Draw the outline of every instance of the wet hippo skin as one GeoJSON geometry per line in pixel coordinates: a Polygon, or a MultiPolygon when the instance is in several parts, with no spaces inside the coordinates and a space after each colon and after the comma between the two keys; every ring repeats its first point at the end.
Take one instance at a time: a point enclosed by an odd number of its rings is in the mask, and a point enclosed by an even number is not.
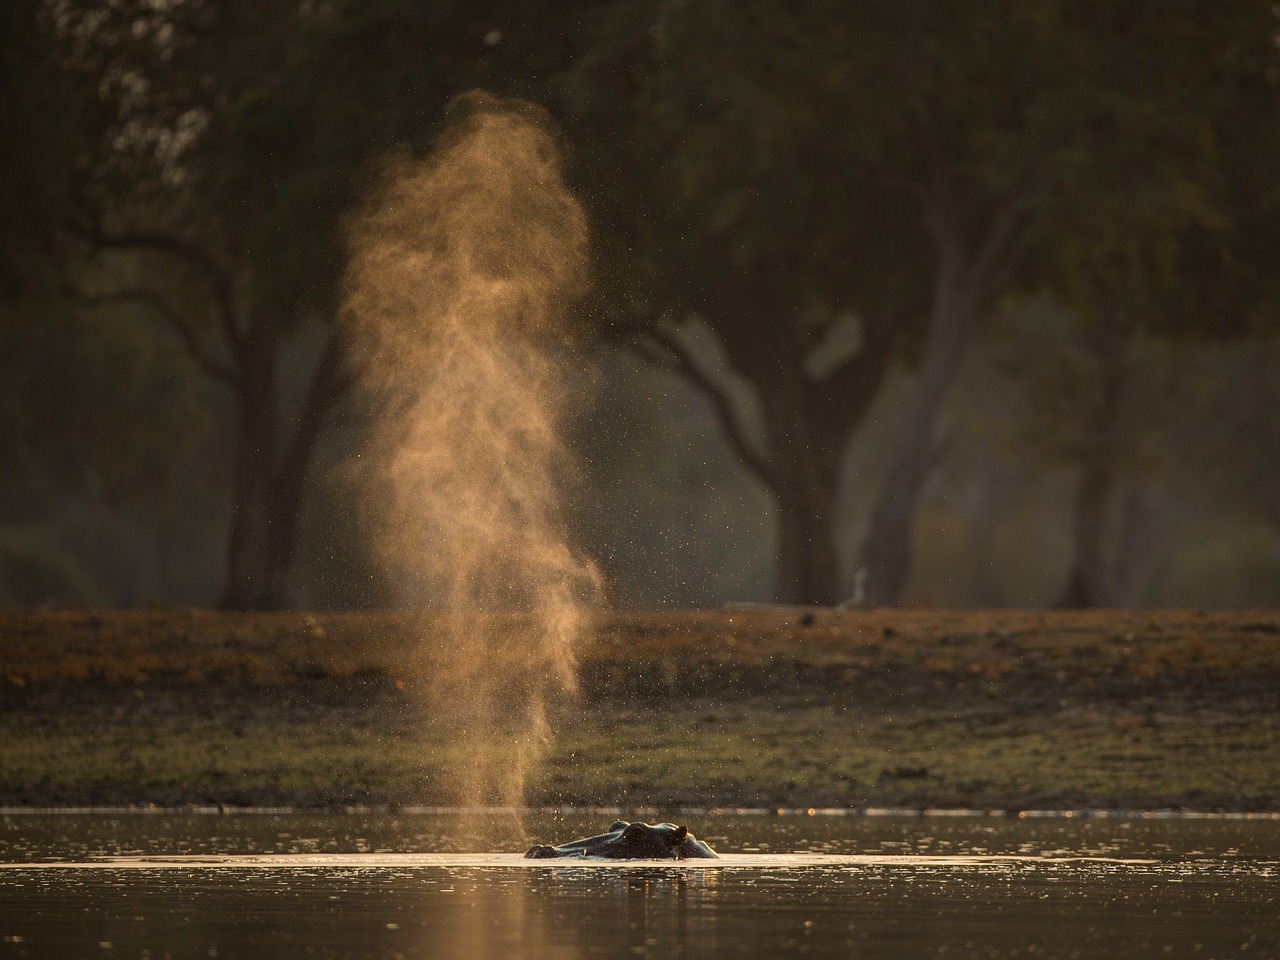
{"type": "Polygon", "coordinates": [[[556,846],[535,845],[525,854],[525,858],[537,859],[558,858],[638,859],[705,859],[718,858],[717,854],[704,842],[696,839],[685,826],[669,823],[651,824],[618,820],[614,822],[604,834],[577,840],[556,846]]]}

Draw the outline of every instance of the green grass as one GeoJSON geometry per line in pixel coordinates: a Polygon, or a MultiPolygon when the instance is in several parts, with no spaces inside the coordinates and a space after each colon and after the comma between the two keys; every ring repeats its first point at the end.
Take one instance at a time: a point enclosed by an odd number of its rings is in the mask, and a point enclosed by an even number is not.
{"type": "Polygon", "coordinates": [[[1235,809],[1274,805],[1280,793],[1280,723],[1274,714],[1244,722],[1217,720],[1203,712],[1149,721],[1124,711],[1071,708],[1028,717],[958,717],[921,710],[874,718],[833,704],[779,709],[768,703],[748,702],[697,721],[682,711],[653,711],[610,717],[606,724],[591,716],[569,726],[556,748],[546,786],[604,800],[619,793],[658,802],[697,803],[701,797],[716,797],[726,804],[877,806],[881,805],[1010,807],[1068,805],[1223,806],[1235,809]],[[577,757],[614,756],[611,765],[575,762],[577,757]]]}
{"type": "MultiPolygon", "coordinates": [[[[1246,809],[1273,807],[1280,794],[1280,722],[1274,714],[1247,718],[1201,710],[1179,715],[1139,715],[1114,706],[1057,709],[1033,716],[908,710],[877,717],[835,702],[803,704],[752,698],[735,702],[671,701],[644,708],[599,702],[563,719],[552,747],[527,781],[528,800],[545,804],[643,804],[717,806],[952,806],[1009,808],[1102,805],[1246,809]]],[[[96,719],[71,711],[46,718],[37,730],[17,712],[0,715],[0,765],[9,802],[100,803],[452,803],[454,779],[473,757],[474,747],[423,726],[343,709],[330,718],[317,711],[265,714],[229,724],[215,717],[152,716],[145,725],[96,719]]],[[[507,769],[505,744],[497,743],[498,769],[507,769]]]]}

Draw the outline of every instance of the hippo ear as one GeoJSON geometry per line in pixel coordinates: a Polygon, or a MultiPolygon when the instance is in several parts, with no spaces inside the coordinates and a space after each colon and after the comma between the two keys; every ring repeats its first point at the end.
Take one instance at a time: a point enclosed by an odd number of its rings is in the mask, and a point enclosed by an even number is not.
{"type": "Polygon", "coordinates": [[[676,827],[674,831],[670,834],[667,842],[668,846],[677,846],[683,843],[688,838],[688,830],[686,826],[682,825],[676,827]]]}

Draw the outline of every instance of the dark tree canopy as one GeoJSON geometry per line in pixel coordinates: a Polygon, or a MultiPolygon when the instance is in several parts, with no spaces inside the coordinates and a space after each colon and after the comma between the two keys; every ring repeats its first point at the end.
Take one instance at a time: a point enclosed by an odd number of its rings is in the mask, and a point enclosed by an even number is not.
{"type": "Polygon", "coordinates": [[[1274,18],[1259,5],[1246,16],[1220,18],[1204,4],[1043,3],[720,3],[605,6],[596,18],[596,39],[561,86],[600,219],[612,242],[618,329],[707,391],[741,460],[776,497],[782,534],[778,596],[791,601],[835,601],[845,594],[833,540],[840,459],[892,366],[903,359],[918,366],[918,385],[888,477],[874,502],[862,557],[872,601],[894,602],[908,572],[911,517],[934,456],[933,425],[961,355],[980,320],[1018,291],[1052,289],[1110,312],[1114,296],[1084,287],[1090,274],[1134,290],[1134,270],[1159,274],[1163,290],[1181,285],[1171,266],[1190,231],[1213,243],[1227,227],[1213,193],[1216,105],[1234,49],[1257,49],[1274,18]],[[755,430],[678,331],[694,318],[711,327],[735,374],[752,386],[763,426],[755,430]],[[834,356],[826,351],[841,327],[853,324],[852,348],[834,356]]]}
{"type": "MultiPolygon", "coordinates": [[[[117,364],[120,409],[151,403],[158,436],[188,438],[193,449],[224,443],[227,544],[222,603],[236,607],[288,605],[301,519],[326,432],[360,392],[362,370],[338,310],[345,220],[383,154],[428,149],[449,100],[473,87],[544,103],[562,124],[576,188],[591,206],[596,264],[595,321],[612,337],[703,392],[735,456],[773,499],[779,533],[775,595],[781,601],[835,603],[848,597],[860,568],[869,602],[897,603],[912,565],[911,530],[921,492],[938,459],[938,422],[963,356],[993,318],[1040,298],[1058,305],[1114,382],[1098,396],[1119,397],[1132,337],[1229,338],[1276,330],[1280,247],[1280,102],[1276,12],[1268,2],[963,2],[941,5],[923,0],[569,3],[550,11],[523,4],[343,0],[325,4],[16,0],[0,13],[0,134],[7,146],[0,184],[0,337],[7,357],[42,357],[71,382],[107,339],[137,362],[117,364]],[[878,487],[841,493],[848,452],[889,383],[906,372],[909,389],[878,487]],[[852,558],[840,551],[851,516],[866,517],[865,537],[852,558]]],[[[95,433],[75,404],[40,406],[57,392],[15,372],[0,389],[0,458],[34,464],[37,440],[95,433]]],[[[1072,455],[1082,478],[1076,553],[1093,565],[1109,457],[1072,455]]],[[[85,458],[114,462],[104,476],[161,476],[142,426],[112,454],[84,441],[85,458]]],[[[1079,423],[1106,432],[1109,401],[1079,423]]],[[[1075,449],[1109,450],[1097,437],[1075,449]]]]}

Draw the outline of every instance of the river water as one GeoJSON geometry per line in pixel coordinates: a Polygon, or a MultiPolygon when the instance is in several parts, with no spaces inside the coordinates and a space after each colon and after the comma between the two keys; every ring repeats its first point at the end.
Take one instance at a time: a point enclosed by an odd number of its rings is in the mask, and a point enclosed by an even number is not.
{"type": "Polygon", "coordinates": [[[1083,958],[1104,957],[1280,958],[1280,820],[1246,818],[906,816],[686,814],[677,818],[722,853],[721,861],[597,863],[524,861],[519,855],[529,842],[557,842],[602,831],[615,816],[613,811],[595,814],[468,815],[440,812],[307,815],[292,813],[12,814],[0,817],[0,960],[11,958],[359,957],[528,958],[633,957],[1083,958]]]}

